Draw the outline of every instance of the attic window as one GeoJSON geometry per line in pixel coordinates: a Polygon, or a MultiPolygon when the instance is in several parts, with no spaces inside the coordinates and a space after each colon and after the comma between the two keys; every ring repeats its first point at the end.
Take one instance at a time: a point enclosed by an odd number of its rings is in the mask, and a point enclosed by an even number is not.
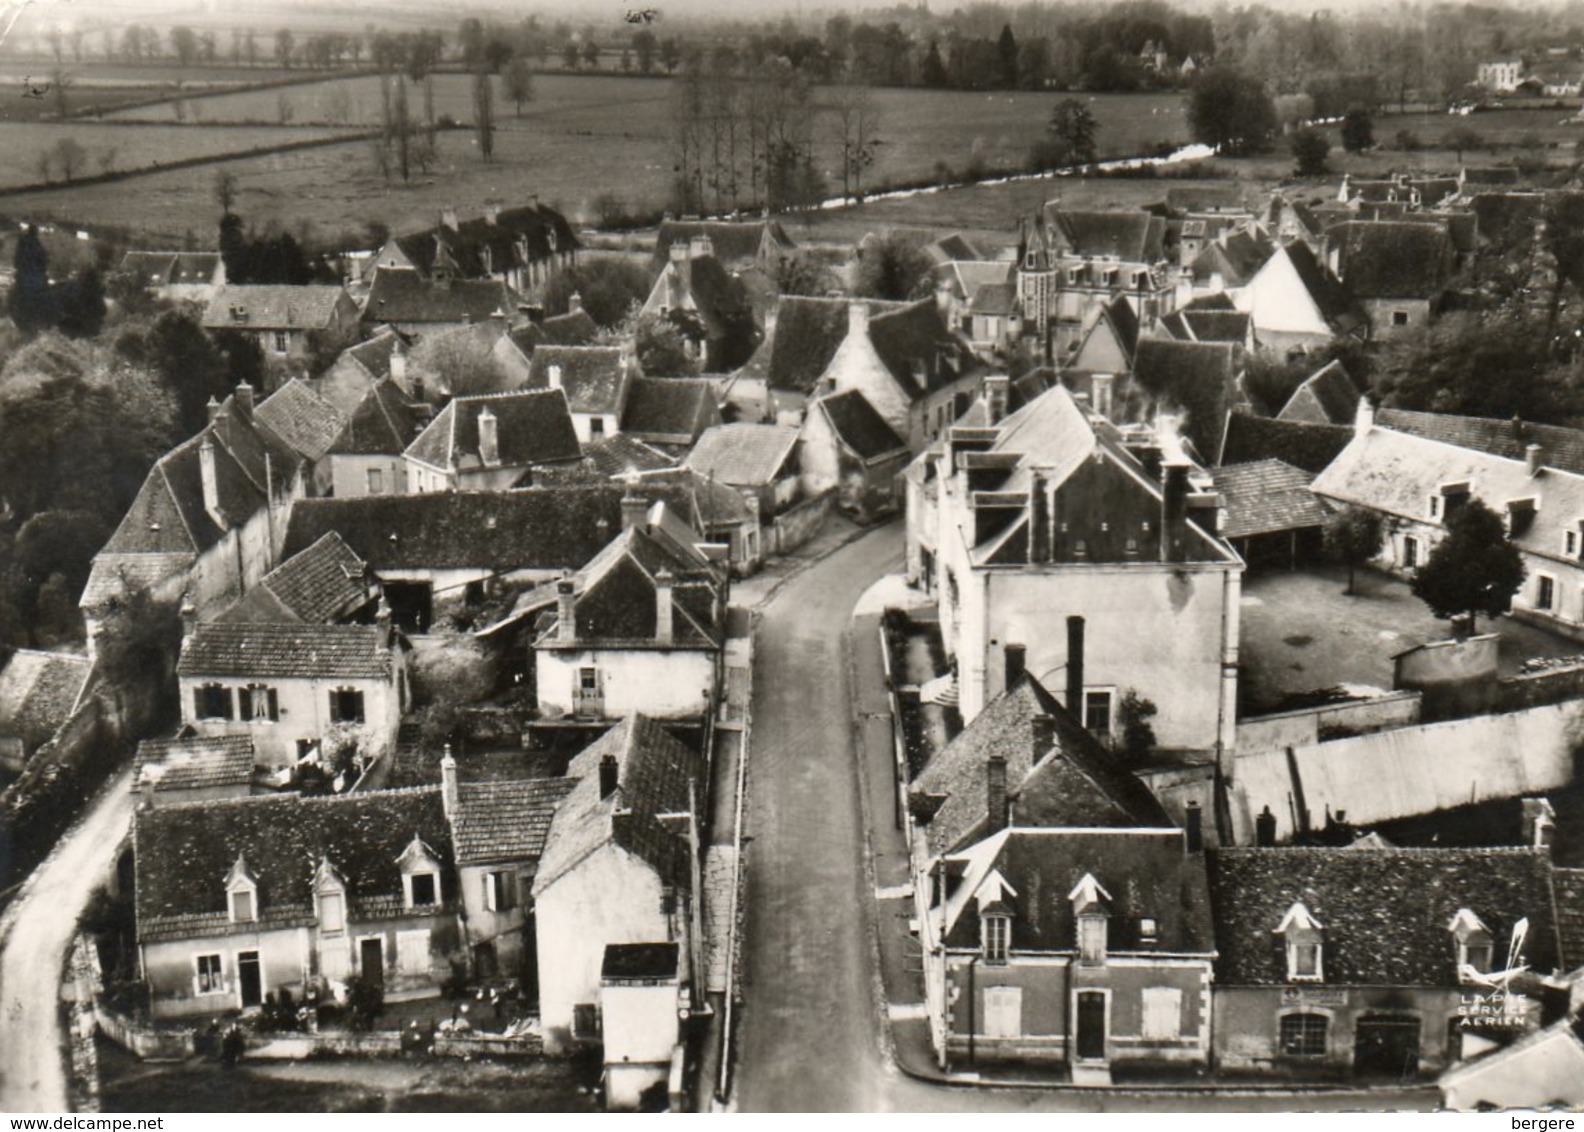
{"type": "Polygon", "coordinates": [[[981,917],[981,942],[984,962],[988,964],[998,964],[1007,962],[1010,939],[1010,917],[1001,913],[991,913],[981,917]]]}
{"type": "Polygon", "coordinates": [[[1491,971],[1494,954],[1494,943],[1492,934],[1479,917],[1468,908],[1460,908],[1447,926],[1453,937],[1458,973],[1460,982],[1472,981],[1471,976],[1491,971]]]}
{"type": "Polygon", "coordinates": [[[1441,496],[1438,494],[1433,494],[1429,496],[1429,503],[1428,514],[1431,519],[1439,519],[1441,516],[1441,496]]]}
{"type": "Polygon", "coordinates": [[[1309,981],[1318,982],[1323,980],[1322,926],[1310,913],[1302,902],[1297,902],[1289,909],[1273,933],[1284,937],[1287,962],[1287,976],[1290,981],[1309,981]]]}
{"type": "Polygon", "coordinates": [[[1156,941],[1158,936],[1158,928],[1157,921],[1153,918],[1144,917],[1139,920],[1139,937],[1141,942],[1152,943],[1156,941]]]}
{"type": "Polygon", "coordinates": [[[410,887],[410,897],[409,906],[415,908],[437,905],[438,878],[436,873],[414,873],[409,877],[410,887]]]}

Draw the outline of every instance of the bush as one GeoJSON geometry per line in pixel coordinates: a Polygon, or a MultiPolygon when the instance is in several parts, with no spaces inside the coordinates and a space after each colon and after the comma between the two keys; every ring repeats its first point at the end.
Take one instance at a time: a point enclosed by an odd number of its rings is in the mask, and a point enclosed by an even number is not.
{"type": "Polygon", "coordinates": [[[355,1030],[370,1031],[383,1011],[384,991],[382,983],[362,978],[354,978],[347,981],[347,1002],[346,1006],[349,1026],[355,1030]]]}
{"type": "Polygon", "coordinates": [[[1394,143],[1396,148],[1401,151],[1410,152],[1416,151],[1422,148],[1422,142],[1418,135],[1406,129],[1397,131],[1394,137],[1394,143]]]}
{"type": "Polygon", "coordinates": [[[1130,759],[1141,762],[1156,746],[1157,738],[1149,721],[1158,714],[1158,706],[1132,689],[1128,689],[1124,695],[1119,707],[1119,720],[1121,724],[1123,749],[1130,759]]]}

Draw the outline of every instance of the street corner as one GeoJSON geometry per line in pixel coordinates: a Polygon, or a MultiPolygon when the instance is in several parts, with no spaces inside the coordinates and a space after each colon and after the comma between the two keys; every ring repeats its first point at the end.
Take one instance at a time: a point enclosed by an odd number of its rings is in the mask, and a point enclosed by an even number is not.
{"type": "Polygon", "coordinates": [[[886,574],[872,584],[859,599],[853,610],[853,618],[882,615],[889,608],[909,609],[930,607],[932,603],[928,595],[914,589],[908,584],[906,576],[901,573],[886,574]]]}

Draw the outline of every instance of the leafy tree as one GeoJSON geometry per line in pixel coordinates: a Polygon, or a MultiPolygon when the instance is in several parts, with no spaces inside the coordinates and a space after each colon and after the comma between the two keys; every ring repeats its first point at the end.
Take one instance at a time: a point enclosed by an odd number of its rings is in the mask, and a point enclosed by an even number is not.
{"type": "Polygon", "coordinates": [[[598,325],[607,329],[617,327],[628,317],[634,306],[643,302],[652,287],[649,275],[641,266],[630,261],[613,259],[591,260],[555,271],[540,288],[539,297],[548,314],[557,315],[568,311],[572,294],[578,294],[583,308],[598,325]]]}
{"type": "Polygon", "coordinates": [[[70,184],[88,161],[88,152],[75,138],[65,137],[57,140],[53,148],[53,163],[55,168],[59,169],[64,180],[70,184]]]}
{"type": "Polygon", "coordinates": [[[836,278],[828,268],[807,254],[795,254],[781,258],[776,265],[774,276],[777,289],[780,295],[807,296],[817,297],[827,295],[837,284],[836,278]]]}
{"type": "Polygon", "coordinates": [[[280,28],[275,35],[275,54],[282,67],[290,69],[295,45],[295,36],[289,28],[280,28]]]}
{"type": "Polygon", "coordinates": [[[643,74],[647,75],[652,73],[656,60],[658,41],[653,32],[646,28],[634,33],[632,40],[632,48],[635,53],[639,70],[643,74]]]}
{"type": "Polygon", "coordinates": [[[48,272],[48,254],[34,226],[27,226],[18,237],[13,257],[14,279],[8,298],[8,312],[14,324],[26,335],[33,335],[54,325],[57,319],[55,299],[48,272]]]}
{"type": "Polygon", "coordinates": [[[523,105],[534,98],[534,80],[532,68],[525,56],[518,55],[513,57],[503,73],[505,96],[514,103],[516,116],[521,117],[523,105]]]}
{"type": "Polygon", "coordinates": [[[949,83],[949,78],[936,41],[931,40],[921,70],[921,83],[927,87],[946,87],[949,83]]]}
{"type": "Polygon", "coordinates": [[[562,49],[563,64],[569,69],[575,70],[579,67],[580,55],[577,43],[569,40],[562,49]]]}
{"type": "Polygon", "coordinates": [[[1330,142],[1324,132],[1313,127],[1303,127],[1293,133],[1290,144],[1295,163],[1295,175],[1302,177],[1323,176],[1328,170],[1327,159],[1330,149],[1330,142]]]}
{"type": "Polygon", "coordinates": [[[1195,84],[1189,102],[1189,124],[1195,140],[1216,147],[1227,156],[1242,156],[1267,150],[1277,129],[1277,117],[1274,104],[1259,80],[1229,67],[1219,67],[1205,73],[1195,84]]]}
{"type": "Polygon", "coordinates": [[[1384,537],[1384,526],[1379,513],[1362,507],[1350,506],[1331,514],[1325,525],[1323,535],[1326,552],[1334,559],[1345,564],[1348,569],[1348,578],[1345,594],[1354,594],[1355,568],[1366,563],[1380,551],[1384,537]]]}
{"type": "Polygon", "coordinates": [[[592,69],[597,69],[600,56],[600,45],[591,38],[584,44],[582,53],[584,62],[592,69]]]}
{"type": "Polygon", "coordinates": [[[207,406],[210,399],[223,400],[234,388],[225,359],[208,335],[193,317],[181,311],[167,311],[156,319],[146,337],[148,359],[152,368],[161,375],[177,399],[179,420],[184,434],[191,435],[202,429],[207,421],[207,406]]]}
{"type": "Polygon", "coordinates": [[[229,217],[233,215],[232,207],[236,199],[238,188],[237,178],[234,173],[226,170],[216,172],[213,185],[214,198],[221,211],[222,217],[229,217]]]}
{"type": "Polygon", "coordinates": [[[1447,536],[1437,544],[1412,579],[1412,591],[1440,618],[1449,618],[1468,613],[1471,630],[1479,613],[1494,617],[1506,611],[1527,573],[1521,554],[1508,538],[1503,520],[1491,508],[1478,499],[1470,499],[1453,510],[1446,520],[1447,536]]]}
{"type": "Polygon", "coordinates": [[[1018,84],[1018,44],[1009,24],[1004,24],[997,41],[997,54],[999,61],[1000,79],[1001,85],[1009,89],[1015,89],[1018,84]]]}
{"type": "Polygon", "coordinates": [[[1134,689],[1127,689],[1119,705],[1119,718],[1123,748],[1128,757],[1136,762],[1142,762],[1156,746],[1157,738],[1150,721],[1158,714],[1158,707],[1154,702],[1142,696],[1134,689]]]}
{"type": "Polygon", "coordinates": [[[1476,149],[1484,144],[1484,140],[1480,134],[1466,126],[1460,126],[1448,132],[1444,140],[1444,144],[1454,149],[1459,163],[1463,160],[1465,151],[1476,149]]]}
{"type": "Polygon", "coordinates": [[[862,250],[854,290],[857,295],[868,298],[903,301],[923,298],[934,291],[934,265],[929,256],[918,246],[900,235],[890,234],[862,250]]]}
{"type": "Polygon", "coordinates": [[[106,300],[104,284],[97,270],[85,267],[72,281],[57,289],[58,326],[62,333],[71,338],[89,338],[97,336],[102,328],[106,317],[106,300]]]}
{"type": "Polygon", "coordinates": [[[1091,164],[1096,160],[1098,126],[1095,118],[1087,104],[1077,98],[1067,98],[1057,103],[1052,113],[1046,133],[1055,144],[1062,157],[1056,164],[1091,164]]]}
{"type": "Polygon", "coordinates": [[[661,64],[668,73],[674,73],[682,61],[682,52],[680,44],[675,37],[668,37],[661,41],[659,48],[659,57],[661,64]]]}
{"type": "Polygon", "coordinates": [[[1341,126],[1341,138],[1344,149],[1350,153],[1360,153],[1374,146],[1373,127],[1373,120],[1368,110],[1362,107],[1355,107],[1347,111],[1341,126]]]}

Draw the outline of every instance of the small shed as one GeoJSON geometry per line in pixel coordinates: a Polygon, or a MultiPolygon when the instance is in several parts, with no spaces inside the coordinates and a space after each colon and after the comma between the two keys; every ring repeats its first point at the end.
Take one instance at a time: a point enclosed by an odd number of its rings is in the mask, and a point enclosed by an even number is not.
{"type": "Polygon", "coordinates": [[[1211,472],[1215,491],[1223,498],[1221,536],[1229,541],[1250,566],[1279,565],[1294,569],[1301,558],[1311,558],[1321,550],[1322,530],[1329,511],[1309,488],[1314,475],[1279,459],[1271,458],[1220,467],[1211,472]]]}

